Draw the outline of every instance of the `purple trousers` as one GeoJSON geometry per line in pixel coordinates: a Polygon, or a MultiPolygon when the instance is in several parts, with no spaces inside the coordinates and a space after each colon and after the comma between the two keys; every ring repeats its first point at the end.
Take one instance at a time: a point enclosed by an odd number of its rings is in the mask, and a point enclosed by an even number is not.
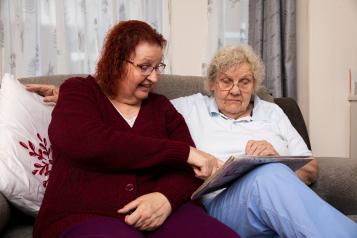
{"type": "Polygon", "coordinates": [[[203,209],[190,203],[186,203],[177,209],[174,213],[170,215],[161,227],[154,231],[150,232],[143,232],[136,229],[115,218],[109,217],[99,217],[93,218],[72,226],[65,230],[60,236],[60,238],[118,238],[122,237],[127,238],[142,238],[146,237],[151,238],[181,238],[185,237],[200,238],[221,237],[230,238],[239,238],[239,235],[229,228],[214,218],[210,217],[203,209]]]}

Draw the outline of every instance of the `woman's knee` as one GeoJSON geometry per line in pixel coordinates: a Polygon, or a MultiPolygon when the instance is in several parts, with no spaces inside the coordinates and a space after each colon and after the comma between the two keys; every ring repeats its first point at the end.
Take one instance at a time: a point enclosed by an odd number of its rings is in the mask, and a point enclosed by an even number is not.
{"type": "Polygon", "coordinates": [[[270,163],[263,165],[256,168],[256,170],[258,174],[268,174],[266,175],[276,174],[277,172],[282,173],[291,173],[292,170],[287,166],[281,163],[270,163]]]}
{"type": "Polygon", "coordinates": [[[262,165],[251,171],[247,174],[233,183],[225,193],[225,197],[235,198],[234,200],[239,199],[237,198],[243,199],[255,194],[262,192],[263,188],[266,188],[273,191],[275,187],[286,187],[281,183],[285,183],[287,185],[291,184],[294,181],[298,181],[297,177],[291,169],[285,165],[280,163],[269,163],[271,164],[262,165]]]}
{"type": "Polygon", "coordinates": [[[290,168],[283,164],[279,163],[270,163],[258,167],[249,173],[248,172],[247,177],[251,177],[254,179],[259,179],[259,181],[264,182],[264,181],[271,182],[271,180],[292,177],[297,177],[294,173],[290,168]]]}
{"type": "Polygon", "coordinates": [[[155,238],[160,238],[164,237],[179,238],[183,237],[210,238],[222,237],[233,238],[239,238],[239,235],[230,228],[207,214],[203,209],[189,203],[183,205],[174,213],[169,217],[162,227],[161,227],[156,231],[151,233],[146,237],[155,238]]]}
{"type": "Polygon", "coordinates": [[[239,210],[246,205],[246,202],[253,203],[258,202],[261,198],[270,197],[276,193],[284,192],[289,187],[294,187],[296,182],[299,181],[297,177],[291,169],[284,165],[279,163],[271,163],[259,167],[251,171],[241,178],[237,180],[228,188],[213,199],[206,203],[204,203],[206,208],[211,214],[215,214],[218,216],[224,215],[222,212],[223,209],[225,214],[239,210]]]}

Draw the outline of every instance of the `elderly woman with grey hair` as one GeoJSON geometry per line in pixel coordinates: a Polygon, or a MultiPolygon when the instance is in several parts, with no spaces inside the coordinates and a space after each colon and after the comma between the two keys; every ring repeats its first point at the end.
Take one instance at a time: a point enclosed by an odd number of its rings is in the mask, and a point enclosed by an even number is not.
{"type": "MultiPolygon", "coordinates": [[[[275,104],[261,100],[256,94],[261,85],[264,75],[264,64],[248,45],[221,49],[214,57],[208,69],[207,86],[212,96],[197,94],[172,100],[173,105],[184,117],[197,148],[213,155],[218,159],[225,160],[232,154],[261,155],[312,155],[305,143],[282,110],[275,104]]],[[[357,225],[351,220],[321,199],[306,185],[315,181],[317,176],[317,164],[315,159],[295,173],[284,165],[277,163],[260,166],[235,182],[228,188],[206,195],[202,201],[209,214],[213,216],[233,229],[244,237],[357,237],[357,225]]],[[[45,92],[46,87],[30,86],[29,90],[45,92]]]]}
{"type": "MultiPolygon", "coordinates": [[[[175,107],[184,117],[197,148],[213,155],[219,159],[226,160],[231,154],[262,155],[312,155],[305,143],[282,110],[276,104],[261,100],[256,94],[261,85],[264,75],[264,65],[260,59],[249,46],[222,48],[212,60],[208,70],[207,87],[212,96],[197,94],[172,100],[175,107]]],[[[357,237],[357,225],[351,220],[321,199],[304,183],[309,184],[315,181],[317,177],[317,161],[313,160],[294,174],[287,166],[277,163],[260,166],[232,184],[227,189],[214,192],[205,196],[202,201],[208,213],[238,232],[243,237],[357,237]]]]}

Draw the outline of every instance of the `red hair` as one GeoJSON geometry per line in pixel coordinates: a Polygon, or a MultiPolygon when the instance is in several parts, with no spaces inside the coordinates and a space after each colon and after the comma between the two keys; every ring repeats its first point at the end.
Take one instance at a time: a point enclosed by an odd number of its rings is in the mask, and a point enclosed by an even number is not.
{"type": "Polygon", "coordinates": [[[134,53],[136,48],[140,43],[145,42],[157,45],[163,49],[166,45],[166,41],[163,36],[154,29],[151,26],[144,22],[136,20],[130,20],[126,21],[122,21],[115,25],[109,32],[106,37],[100,58],[97,64],[95,76],[97,82],[105,93],[111,98],[117,96],[117,86],[118,80],[122,80],[126,75],[127,72],[125,66],[127,60],[130,60],[130,56],[134,53]]]}

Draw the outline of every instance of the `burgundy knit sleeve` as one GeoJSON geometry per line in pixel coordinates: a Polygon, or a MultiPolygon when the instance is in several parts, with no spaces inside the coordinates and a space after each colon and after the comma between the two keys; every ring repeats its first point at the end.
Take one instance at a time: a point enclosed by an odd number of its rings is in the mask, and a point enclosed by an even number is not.
{"type": "Polygon", "coordinates": [[[132,134],[117,130],[112,127],[107,125],[101,120],[101,116],[95,96],[96,92],[94,87],[90,84],[88,79],[78,78],[72,78],[63,83],[61,87],[58,101],[52,115],[52,120],[49,127],[49,136],[52,144],[57,152],[67,155],[65,157],[72,160],[78,164],[97,170],[120,170],[143,169],[158,165],[171,166],[183,165],[186,164],[189,152],[189,148],[188,143],[166,139],[159,139],[132,134]]]}
{"type": "MultiPolygon", "coordinates": [[[[200,186],[203,181],[195,177],[193,170],[187,163],[186,166],[181,169],[177,169],[174,173],[168,173],[163,175],[158,182],[156,189],[167,197],[174,211],[179,205],[189,200],[192,193],[200,186]]],[[[179,114],[170,102],[167,100],[163,103],[165,111],[166,125],[167,131],[170,139],[185,142],[194,147],[194,143],[188,129],[188,128],[181,114],[179,114]]]]}

